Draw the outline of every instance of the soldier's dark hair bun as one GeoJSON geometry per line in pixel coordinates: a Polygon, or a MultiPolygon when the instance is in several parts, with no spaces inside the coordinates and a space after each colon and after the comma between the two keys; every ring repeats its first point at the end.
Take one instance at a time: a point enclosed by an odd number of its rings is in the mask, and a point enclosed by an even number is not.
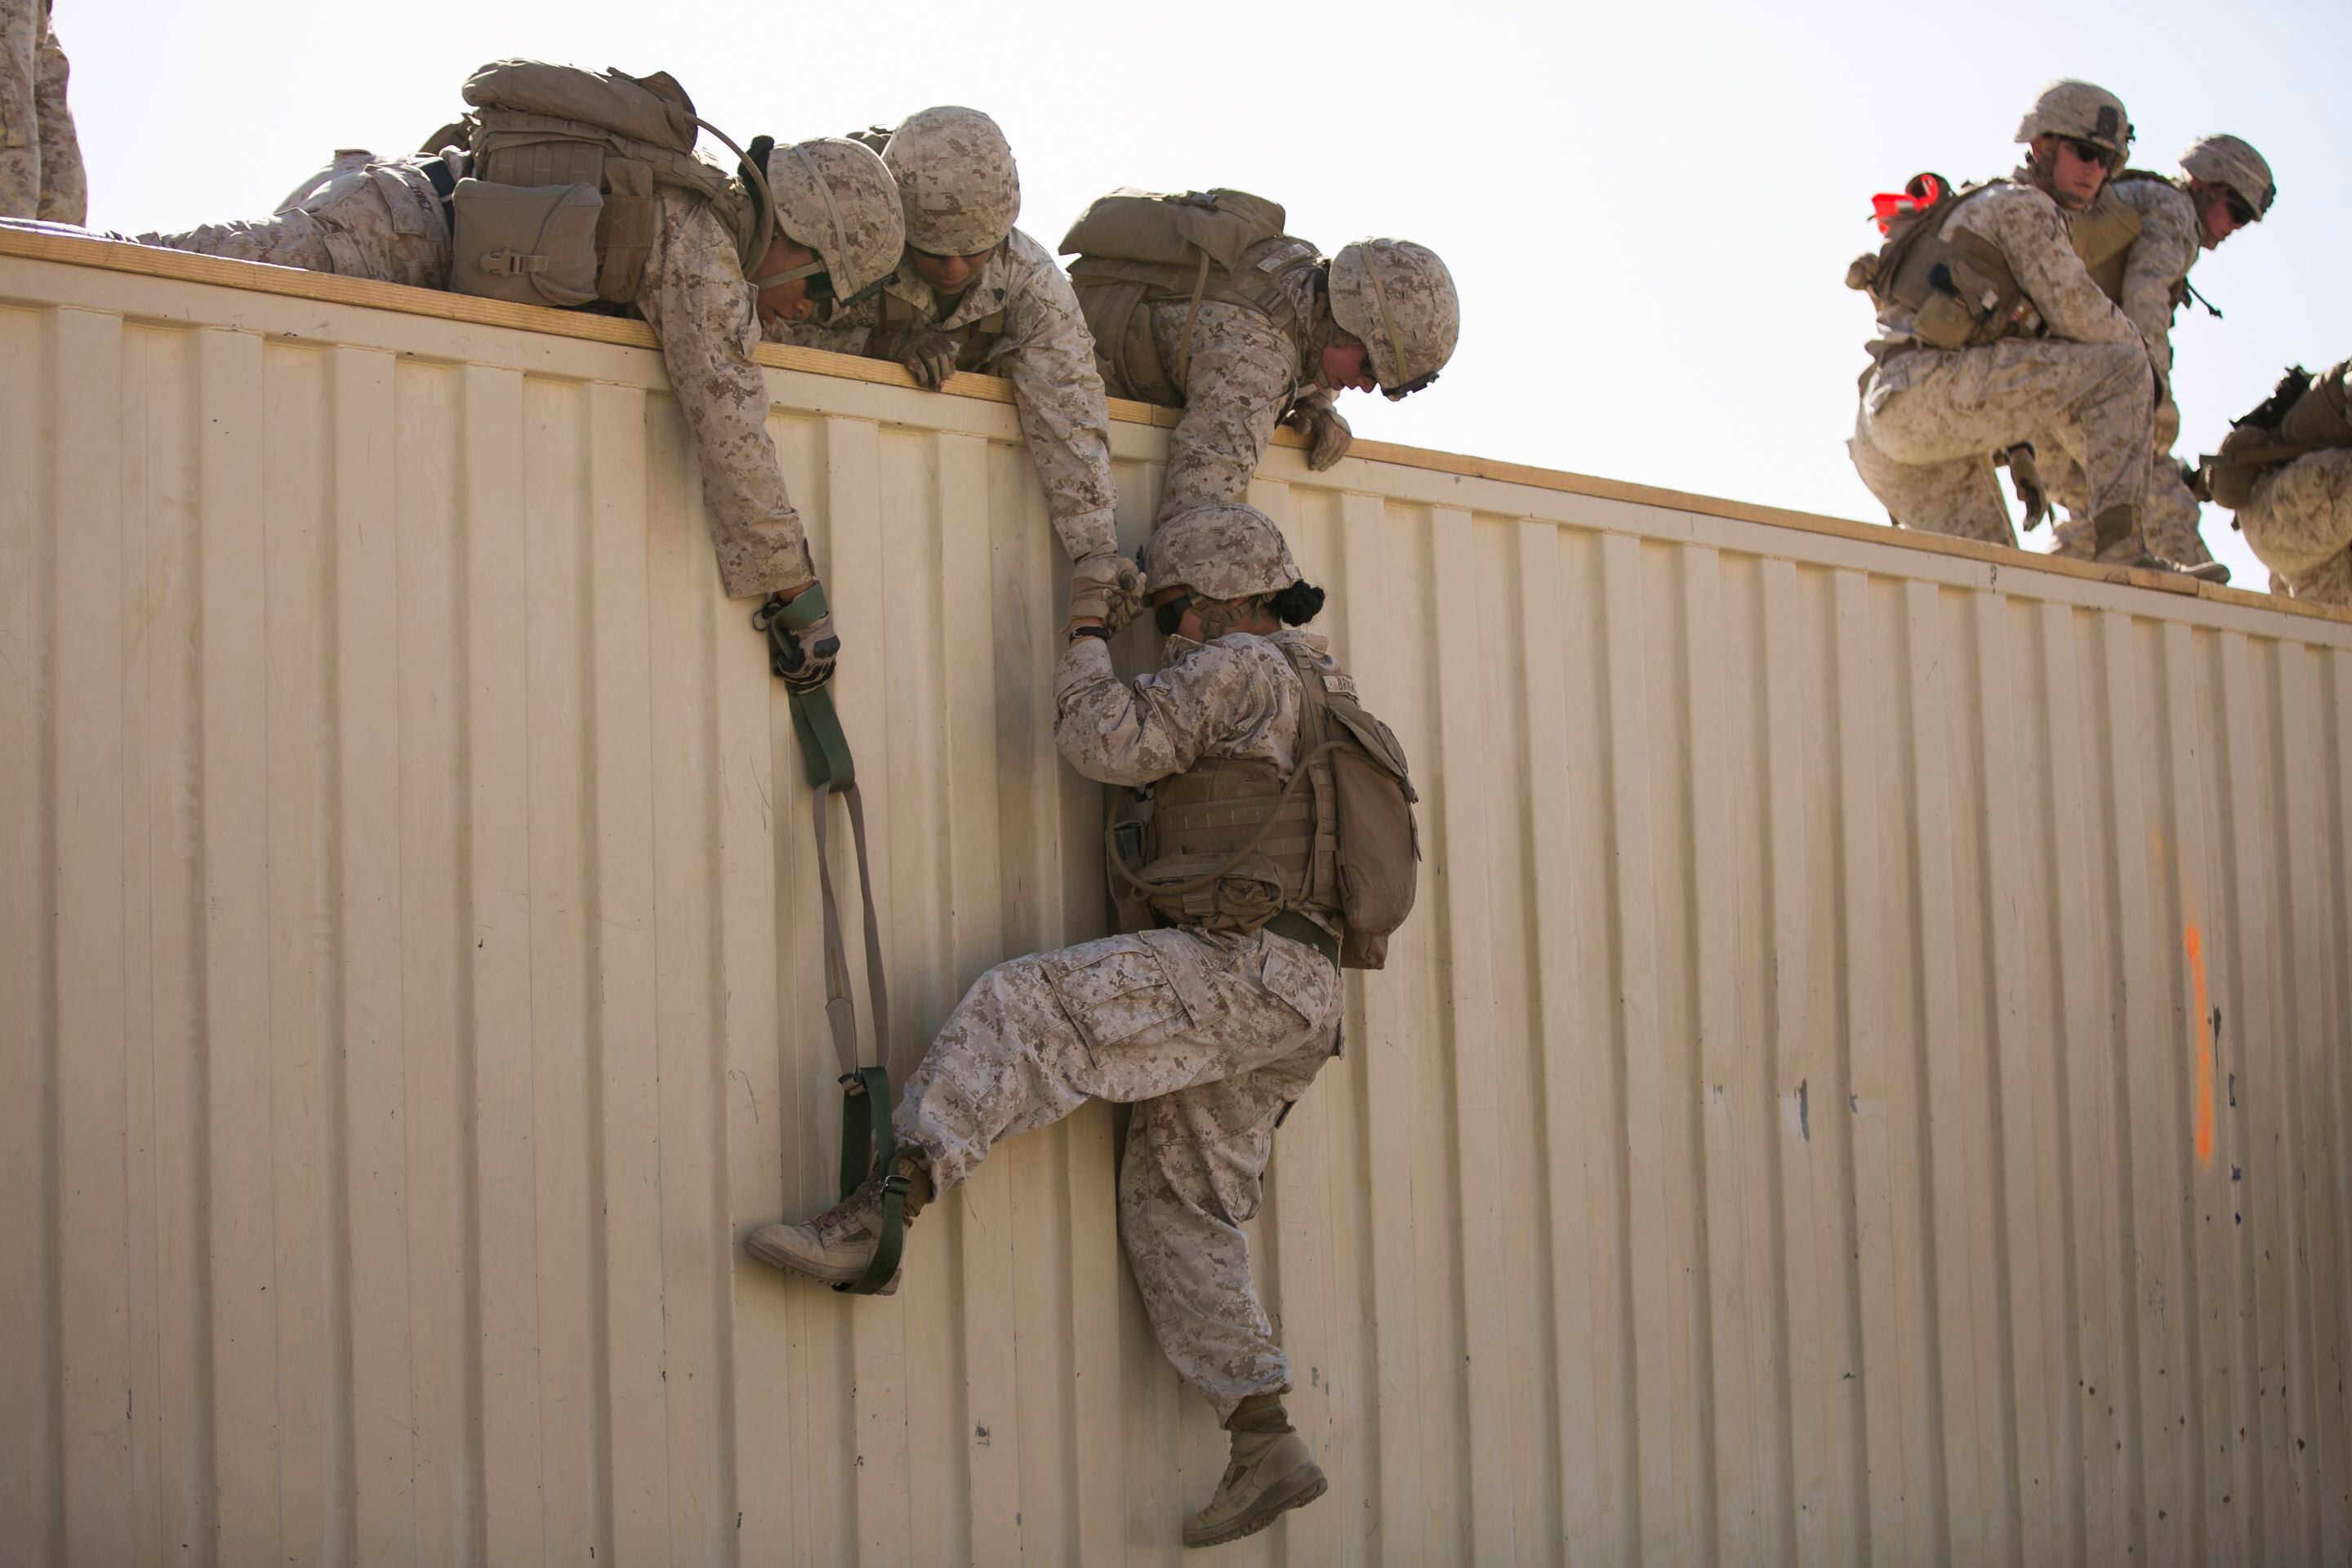
{"type": "Polygon", "coordinates": [[[1295,626],[1307,625],[1318,614],[1325,602],[1325,590],[1301,581],[1297,581],[1270,596],[1269,605],[1276,617],[1285,624],[1295,626]]]}

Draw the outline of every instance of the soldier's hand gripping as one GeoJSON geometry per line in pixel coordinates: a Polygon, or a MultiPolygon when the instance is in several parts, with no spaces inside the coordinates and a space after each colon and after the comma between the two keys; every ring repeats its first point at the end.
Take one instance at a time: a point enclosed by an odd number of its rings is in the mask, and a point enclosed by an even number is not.
{"type": "Polygon", "coordinates": [[[2012,485],[2024,509],[2023,526],[2028,531],[2035,529],[2050,516],[2050,507],[2038,471],[2034,449],[2031,444],[2021,443],[2007,449],[2002,455],[2011,471],[2012,485]]]}
{"type": "Polygon", "coordinates": [[[1349,425],[1338,411],[1328,392],[1300,397],[1285,416],[1282,422],[1301,432],[1307,438],[1309,468],[1318,472],[1329,469],[1348,453],[1353,437],[1349,425]]]}
{"type": "Polygon", "coordinates": [[[1066,629],[1080,619],[1097,619],[1115,635],[1142,612],[1147,590],[1145,575],[1134,559],[1108,551],[1087,556],[1075,563],[1072,574],[1066,629]]]}
{"type": "Polygon", "coordinates": [[[790,600],[773,594],[752,616],[752,626],[767,636],[772,672],[794,691],[808,692],[824,684],[835,674],[840,646],[822,583],[814,582],[790,600]]]}
{"type": "Polygon", "coordinates": [[[893,355],[921,386],[936,391],[957,368],[958,344],[949,333],[927,325],[912,331],[890,345],[895,352],[893,355]]]}

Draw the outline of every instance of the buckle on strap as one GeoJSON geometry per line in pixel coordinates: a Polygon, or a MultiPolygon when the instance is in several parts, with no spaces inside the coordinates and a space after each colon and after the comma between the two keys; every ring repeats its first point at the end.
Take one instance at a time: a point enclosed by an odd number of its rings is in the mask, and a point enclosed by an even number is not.
{"type": "Polygon", "coordinates": [[[547,269],[550,258],[546,254],[501,250],[485,253],[478,259],[482,271],[494,275],[508,276],[541,273],[547,269]]]}

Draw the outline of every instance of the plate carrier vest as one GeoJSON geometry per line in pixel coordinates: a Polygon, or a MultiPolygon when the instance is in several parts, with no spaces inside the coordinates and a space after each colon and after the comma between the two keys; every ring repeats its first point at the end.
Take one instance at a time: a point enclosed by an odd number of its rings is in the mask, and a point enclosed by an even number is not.
{"type": "Polygon", "coordinates": [[[1151,785],[1152,816],[1140,832],[1141,875],[1127,864],[1118,820],[1110,824],[1111,858],[1162,921],[1218,931],[1254,931],[1283,914],[1313,912],[1342,929],[1338,959],[1344,968],[1382,968],[1389,938],[1414,902],[1419,849],[1411,805],[1417,800],[1401,744],[1388,726],[1360,705],[1354,679],[1303,646],[1269,638],[1286,656],[1303,688],[1297,764],[1287,785],[1274,764],[1260,759],[1201,757],[1192,768],[1151,785]]]}

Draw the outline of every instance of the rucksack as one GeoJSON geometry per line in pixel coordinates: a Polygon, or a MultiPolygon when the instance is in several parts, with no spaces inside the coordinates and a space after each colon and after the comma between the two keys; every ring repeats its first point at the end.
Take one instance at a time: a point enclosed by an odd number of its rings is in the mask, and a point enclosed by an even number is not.
{"type": "Polygon", "coordinates": [[[458,181],[452,195],[452,289],[482,297],[562,307],[630,303],[639,291],[657,219],[659,187],[670,187],[715,204],[748,269],[767,246],[765,203],[747,195],[725,169],[694,151],[698,128],[708,129],[684,89],[665,71],[646,78],[521,59],[493,60],[471,75],[460,91],[474,111],[469,118],[471,177],[458,181]]]}
{"type": "Polygon", "coordinates": [[[1166,405],[1181,404],[1194,316],[1202,300],[1238,304],[1273,314],[1283,306],[1291,273],[1324,265],[1313,245],[1283,232],[1287,215],[1280,205],[1244,192],[1224,189],[1162,195],[1123,187],[1096,200],[1073,225],[1060,244],[1061,253],[1078,257],[1069,267],[1069,277],[1090,331],[1113,373],[1111,394],[1166,405]],[[1144,305],[1189,300],[1185,332],[1173,367],[1161,363],[1144,305]]]}

